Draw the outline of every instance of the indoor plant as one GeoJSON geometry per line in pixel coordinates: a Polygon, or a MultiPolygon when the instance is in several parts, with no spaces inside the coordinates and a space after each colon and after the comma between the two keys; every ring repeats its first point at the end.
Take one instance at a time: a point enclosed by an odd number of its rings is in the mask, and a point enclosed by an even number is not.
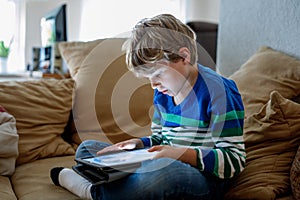
{"type": "Polygon", "coordinates": [[[5,47],[4,45],[4,41],[0,41],[0,60],[1,72],[2,74],[7,72],[7,61],[9,53],[9,47],[5,47]]]}

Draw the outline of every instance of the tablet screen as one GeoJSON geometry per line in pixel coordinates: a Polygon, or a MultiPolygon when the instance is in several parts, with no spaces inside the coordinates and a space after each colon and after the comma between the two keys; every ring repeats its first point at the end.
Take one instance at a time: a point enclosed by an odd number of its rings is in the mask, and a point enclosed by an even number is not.
{"type": "Polygon", "coordinates": [[[158,152],[148,152],[147,149],[137,149],[139,150],[128,151],[124,151],[106,155],[101,155],[93,157],[85,158],[81,159],[89,163],[101,166],[111,166],[109,167],[116,166],[127,165],[129,164],[138,163],[143,161],[152,159],[158,152]]]}

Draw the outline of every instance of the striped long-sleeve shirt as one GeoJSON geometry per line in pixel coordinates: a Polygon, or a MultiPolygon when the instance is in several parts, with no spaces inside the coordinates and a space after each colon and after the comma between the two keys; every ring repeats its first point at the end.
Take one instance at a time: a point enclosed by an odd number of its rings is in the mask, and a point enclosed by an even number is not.
{"type": "Polygon", "coordinates": [[[155,90],[154,97],[154,113],[151,127],[152,133],[151,137],[141,138],[145,146],[162,145],[162,144],[169,145],[176,147],[194,148],[197,152],[197,166],[200,170],[221,178],[230,178],[238,174],[243,170],[245,163],[245,151],[243,137],[243,132],[244,110],[242,100],[237,88],[234,82],[219,75],[208,68],[198,65],[199,72],[197,80],[192,90],[182,103],[175,105],[172,98],[155,90]]]}

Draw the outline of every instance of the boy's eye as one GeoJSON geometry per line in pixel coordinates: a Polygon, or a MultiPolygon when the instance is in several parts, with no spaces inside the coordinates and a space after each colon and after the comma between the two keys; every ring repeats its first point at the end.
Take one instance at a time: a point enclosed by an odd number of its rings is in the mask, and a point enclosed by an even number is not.
{"type": "Polygon", "coordinates": [[[160,73],[158,74],[155,75],[156,78],[160,78],[161,74],[160,73]]]}

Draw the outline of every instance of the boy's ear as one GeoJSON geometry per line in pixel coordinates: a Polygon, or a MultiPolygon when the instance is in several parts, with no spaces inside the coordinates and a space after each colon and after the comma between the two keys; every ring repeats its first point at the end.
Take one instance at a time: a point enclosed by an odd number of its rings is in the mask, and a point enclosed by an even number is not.
{"type": "Polygon", "coordinates": [[[184,58],[184,61],[190,63],[190,59],[191,57],[189,49],[185,47],[183,47],[179,49],[179,55],[184,58]]]}

